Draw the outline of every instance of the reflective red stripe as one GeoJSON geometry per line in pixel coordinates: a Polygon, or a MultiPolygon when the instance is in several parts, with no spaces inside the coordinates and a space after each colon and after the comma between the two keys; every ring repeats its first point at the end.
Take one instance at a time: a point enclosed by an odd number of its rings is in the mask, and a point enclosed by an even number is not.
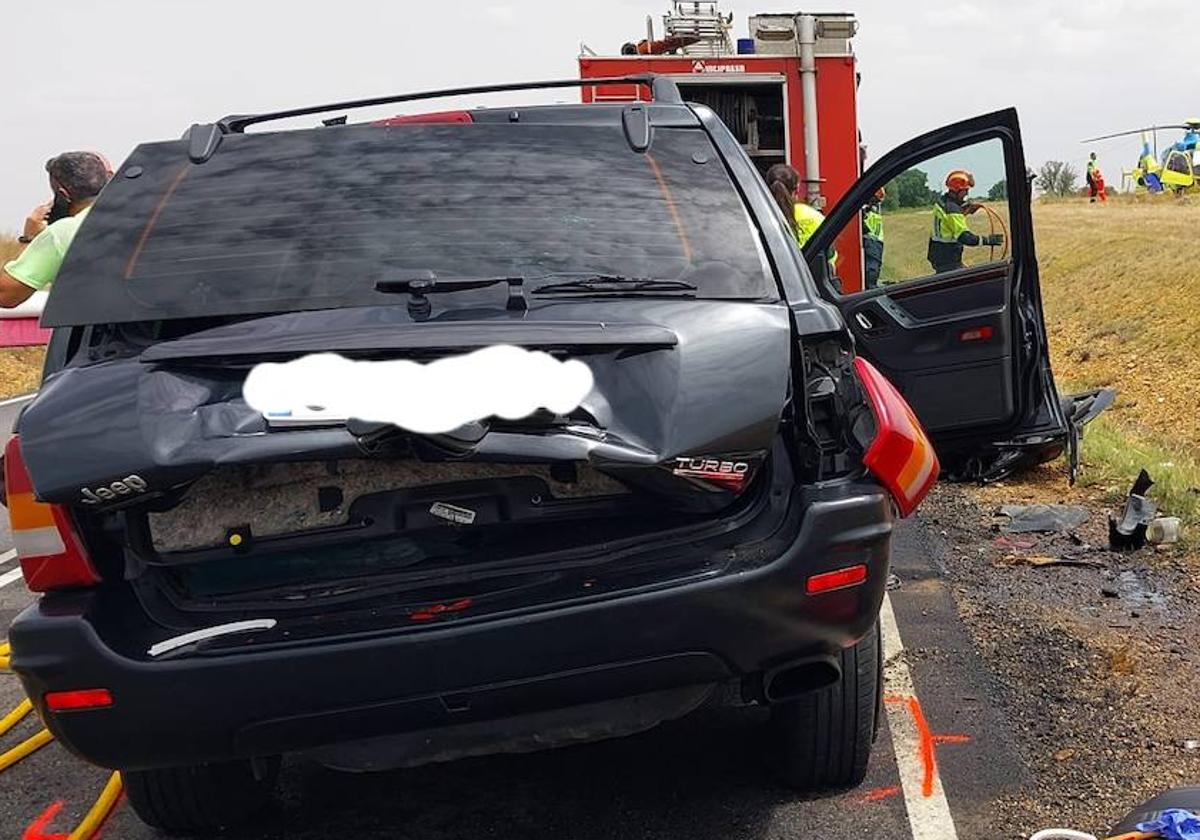
{"type": "Polygon", "coordinates": [[[806,592],[810,595],[814,595],[859,585],[865,582],[868,576],[868,568],[864,563],[820,574],[809,577],[806,583],[806,592]]]}
{"type": "Polygon", "coordinates": [[[994,334],[994,329],[990,326],[983,326],[961,331],[958,338],[962,342],[967,342],[982,341],[991,339],[994,334]]]}
{"type": "Polygon", "coordinates": [[[44,697],[45,703],[48,709],[53,712],[111,707],[114,701],[111,692],[106,689],[87,689],[46,693],[44,697]]]}

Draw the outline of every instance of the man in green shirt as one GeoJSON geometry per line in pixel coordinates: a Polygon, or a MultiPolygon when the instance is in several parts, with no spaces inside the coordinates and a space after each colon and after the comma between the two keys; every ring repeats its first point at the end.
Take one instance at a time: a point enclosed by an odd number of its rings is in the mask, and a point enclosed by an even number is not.
{"type": "Polygon", "coordinates": [[[35,292],[46,288],[54,281],[77,230],[98,194],[111,177],[111,168],[104,156],[91,152],[67,152],[53,158],[45,165],[54,197],[51,203],[38,206],[26,220],[20,242],[26,246],[18,257],[4,265],[0,273],[0,308],[12,308],[22,303],[35,292]]]}

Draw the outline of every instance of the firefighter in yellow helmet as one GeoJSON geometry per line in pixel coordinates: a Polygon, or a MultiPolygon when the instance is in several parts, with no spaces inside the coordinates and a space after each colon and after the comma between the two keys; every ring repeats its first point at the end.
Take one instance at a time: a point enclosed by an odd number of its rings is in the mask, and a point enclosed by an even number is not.
{"type": "Polygon", "coordinates": [[[976,235],[969,228],[965,217],[980,209],[980,205],[968,202],[969,190],[975,186],[974,175],[964,170],[955,170],[948,175],[945,182],[946,192],[936,200],[933,211],[932,230],[928,246],[928,260],[936,273],[942,273],[964,268],[963,249],[967,246],[1001,246],[1004,242],[1004,234],[976,235]]]}

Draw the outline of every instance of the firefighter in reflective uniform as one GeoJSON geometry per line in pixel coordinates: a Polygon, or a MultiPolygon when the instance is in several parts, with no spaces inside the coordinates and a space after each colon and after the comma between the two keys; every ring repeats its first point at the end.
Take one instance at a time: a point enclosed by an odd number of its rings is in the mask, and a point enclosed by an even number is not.
{"type": "Polygon", "coordinates": [[[882,203],[885,197],[885,190],[881,187],[876,191],[873,203],[864,206],[862,213],[862,224],[865,279],[864,289],[877,288],[882,267],[884,248],[884,232],[883,228],[882,203]]]}
{"type": "Polygon", "coordinates": [[[968,193],[975,185],[974,175],[964,170],[955,170],[948,175],[945,182],[947,191],[936,200],[933,211],[932,230],[928,246],[928,260],[936,273],[942,273],[964,268],[963,249],[968,246],[1001,246],[1004,242],[1003,234],[976,235],[969,228],[965,217],[980,209],[980,205],[968,202],[968,193]]]}

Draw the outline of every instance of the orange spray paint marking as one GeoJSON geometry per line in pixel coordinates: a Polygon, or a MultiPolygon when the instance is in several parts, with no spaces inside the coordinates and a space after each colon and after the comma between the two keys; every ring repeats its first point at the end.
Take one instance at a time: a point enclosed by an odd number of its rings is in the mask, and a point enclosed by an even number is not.
{"type": "Polygon", "coordinates": [[[896,786],[880,787],[867,792],[862,797],[863,801],[870,802],[877,802],[899,795],[902,791],[902,787],[896,786]]]}
{"type": "MultiPolygon", "coordinates": [[[[60,800],[47,807],[45,811],[28,826],[22,836],[22,840],[70,840],[74,837],[85,836],[81,834],[89,818],[85,817],[84,823],[71,832],[67,833],[44,833],[64,806],[64,802],[60,800]]],[[[99,840],[108,826],[115,812],[125,798],[125,792],[121,791],[90,835],[85,835],[94,840],[99,840]]],[[[93,808],[94,811],[100,805],[99,801],[93,808]]]]}
{"type": "Polygon", "coordinates": [[[935,754],[933,738],[919,701],[916,696],[908,697],[908,705],[918,732],[919,742],[919,753],[923,769],[922,794],[925,798],[932,798],[935,769],[935,754]]]}
{"type": "Polygon", "coordinates": [[[932,735],[919,700],[916,696],[907,697],[907,703],[918,733],[920,758],[923,770],[922,795],[926,798],[932,797],[936,770],[936,744],[961,744],[970,742],[970,736],[949,734],[945,735],[932,735]]]}
{"type": "Polygon", "coordinates": [[[64,801],[57,801],[51,805],[36,819],[30,824],[22,836],[22,840],[69,840],[69,835],[62,833],[44,833],[63,806],[64,801]]]}
{"type": "Polygon", "coordinates": [[[932,737],[935,744],[963,744],[971,742],[970,736],[962,735],[939,734],[932,737]]]}

